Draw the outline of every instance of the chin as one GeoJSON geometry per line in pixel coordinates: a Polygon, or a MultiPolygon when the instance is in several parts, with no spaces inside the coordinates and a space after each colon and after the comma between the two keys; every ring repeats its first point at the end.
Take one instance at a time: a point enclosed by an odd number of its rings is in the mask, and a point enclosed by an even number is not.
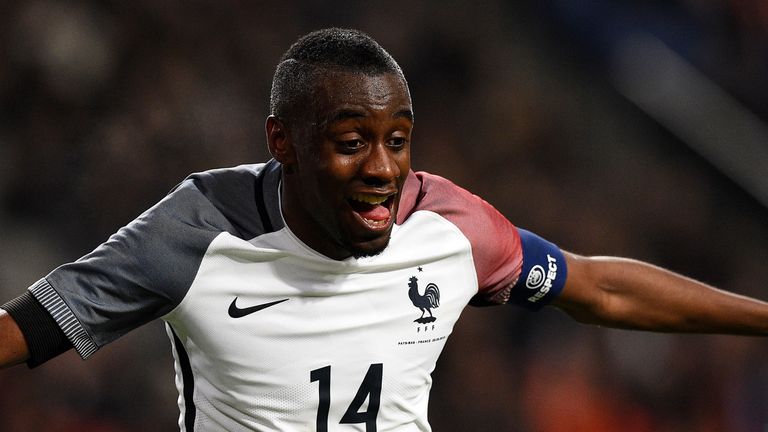
{"type": "Polygon", "coordinates": [[[356,259],[376,256],[383,252],[389,244],[389,235],[384,239],[378,239],[361,244],[352,245],[348,248],[351,254],[356,259]]]}

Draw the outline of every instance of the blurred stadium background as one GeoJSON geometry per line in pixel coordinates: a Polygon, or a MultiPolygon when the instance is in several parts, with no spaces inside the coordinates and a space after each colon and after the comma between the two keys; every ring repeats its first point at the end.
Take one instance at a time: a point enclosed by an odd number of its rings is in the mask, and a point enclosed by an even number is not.
{"type": "MultiPolygon", "coordinates": [[[[0,298],[10,299],[56,265],[79,257],[155,202],[191,171],[266,160],[263,128],[271,76],[280,54],[301,34],[325,26],[350,26],[369,32],[397,58],[411,83],[416,119],[413,166],[443,175],[487,199],[519,226],[529,228],[577,253],[631,256],[647,260],[740,293],[768,299],[768,139],[768,4],[764,0],[644,1],[392,1],[386,3],[301,1],[259,2],[99,1],[7,0],[0,5],[0,298]]],[[[554,309],[534,314],[512,308],[469,309],[459,323],[436,370],[430,415],[435,431],[765,431],[768,417],[768,344],[765,339],[696,335],[662,335],[579,326],[554,309]]],[[[170,350],[160,323],[154,323],[105,348],[86,363],[71,352],[31,372],[22,366],[0,373],[0,431],[96,431],[175,430],[177,414],[170,350]]]]}

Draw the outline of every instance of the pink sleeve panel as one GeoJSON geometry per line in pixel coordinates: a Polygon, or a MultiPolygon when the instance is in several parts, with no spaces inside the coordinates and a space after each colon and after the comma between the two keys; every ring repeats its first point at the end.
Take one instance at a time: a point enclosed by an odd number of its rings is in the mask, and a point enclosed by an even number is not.
{"type": "Polygon", "coordinates": [[[406,181],[400,203],[397,222],[401,224],[414,212],[421,210],[431,211],[438,214],[459,228],[469,241],[478,279],[479,292],[471,304],[478,305],[503,304],[509,300],[511,290],[520,275],[522,264],[522,256],[521,241],[517,228],[492,206],[481,198],[471,193],[442,177],[424,172],[411,172],[406,181]]]}

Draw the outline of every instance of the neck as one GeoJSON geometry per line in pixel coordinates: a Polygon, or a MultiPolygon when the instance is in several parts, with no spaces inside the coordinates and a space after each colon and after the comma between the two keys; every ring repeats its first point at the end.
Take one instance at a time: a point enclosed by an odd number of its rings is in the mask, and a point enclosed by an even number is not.
{"type": "Polygon", "coordinates": [[[327,229],[305,207],[291,181],[291,175],[283,174],[280,190],[280,199],[282,215],[286,226],[306,245],[315,251],[331,259],[339,260],[348,258],[353,255],[328,233],[327,229]]]}

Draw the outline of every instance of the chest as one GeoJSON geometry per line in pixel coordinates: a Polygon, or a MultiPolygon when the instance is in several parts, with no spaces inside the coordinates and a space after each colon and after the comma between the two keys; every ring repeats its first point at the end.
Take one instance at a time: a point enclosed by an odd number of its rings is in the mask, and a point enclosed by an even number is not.
{"type": "Polygon", "coordinates": [[[366,358],[372,361],[388,357],[400,358],[413,351],[423,367],[432,370],[436,357],[464,307],[477,290],[470,254],[457,250],[455,254],[437,256],[421,254],[422,259],[408,259],[397,262],[375,262],[353,267],[328,268],[317,262],[270,249],[241,251],[229,247],[208,256],[201,265],[195,282],[187,297],[171,319],[183,333],[187,334],[200,352],[220,363],[239,363],[244,359],[268,372],[295,362],[337,362],[353,358],[366,358]]]}
{"type": "Polygon", "coordinates": [[[261,407],[257,412],[280,412],[279,421],[313,421],[325,391],[334,395],[327,409],[341,419],[350,402],[359,399],[361,394],[379,398],[382,407],[412,406],[409,410],[383,410],[381,415],[397,412],[411,419],[423,417],[431,381],[430,374],[461,312],[477,291],[477,280],[468,244],[456,232],[441,232],[441,247],[403,230],[395,234],[386,252],[370,259],[332,262],[307,254],[289,238],[277,234],[245,243],[223,236],[215,241],[200,266],[195,282],[179,307],[166,318],[183,342],[196,377],[196,390],[231,406],[261,407]]]}

